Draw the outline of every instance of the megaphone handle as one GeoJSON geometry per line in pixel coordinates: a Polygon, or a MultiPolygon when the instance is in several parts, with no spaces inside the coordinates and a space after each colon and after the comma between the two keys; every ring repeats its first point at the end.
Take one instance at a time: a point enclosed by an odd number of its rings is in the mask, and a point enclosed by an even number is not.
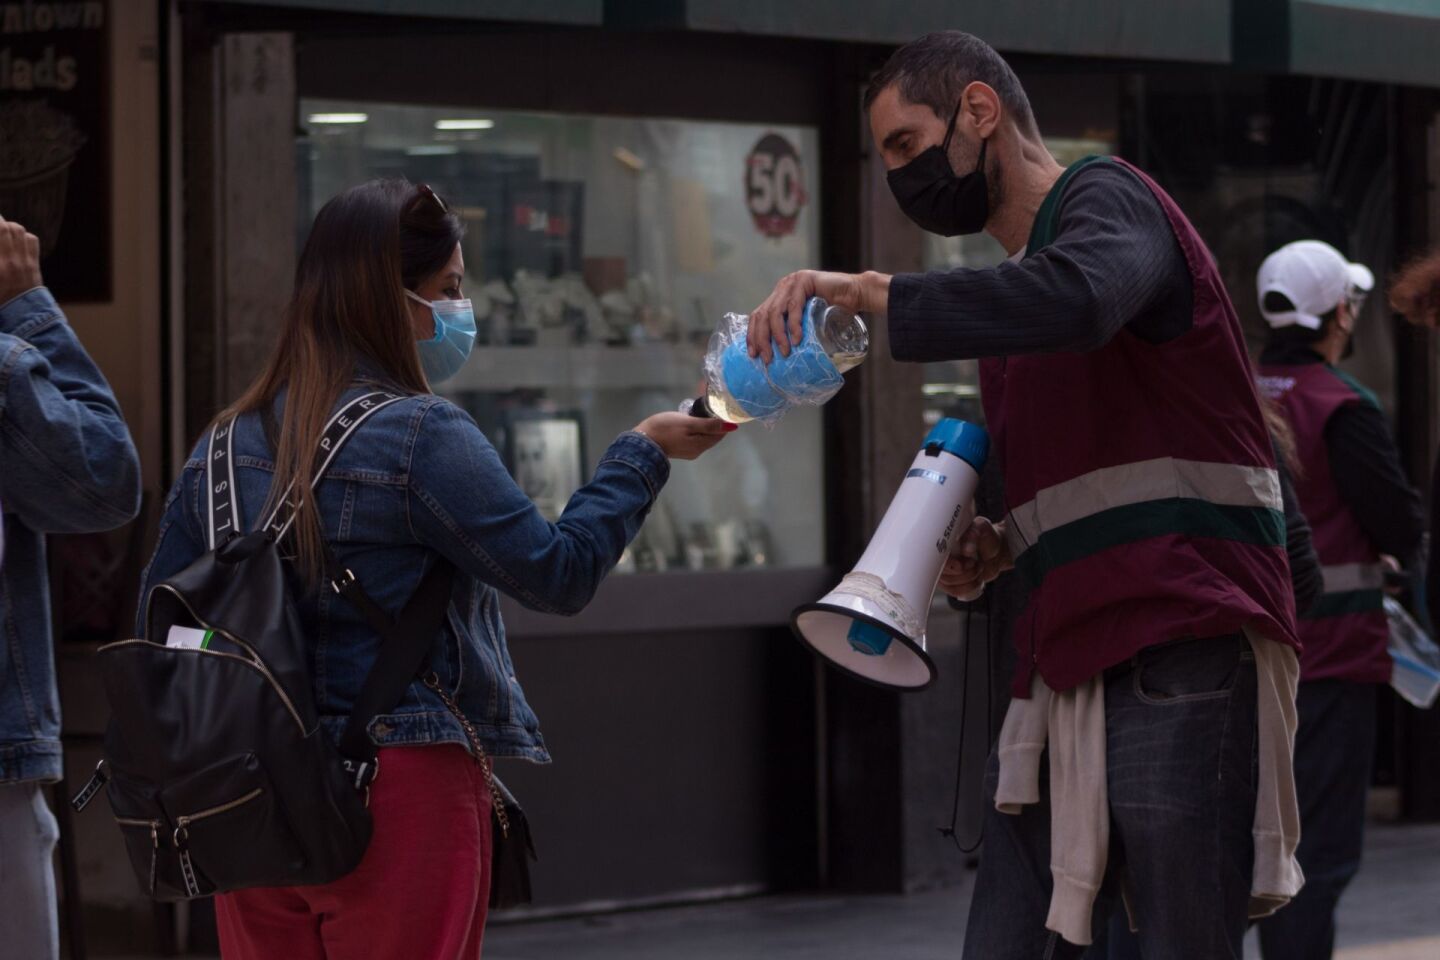
{"type": "MultiPolygon", "coordinates": [[[[947,594],[946,598],[951,609],[962,610],[982,599],[986,591],[986,585],[982,584],[974,593],[965,597],[958,597],[947,594]]],[[[977,513],[973,497],[962,512],[960,525],[962,530],[970,525],[977,513]]],[[[950,557],[957,557],[961,540],[963,536],[963,532],[955,536],[952,546],[950,557]]]]}

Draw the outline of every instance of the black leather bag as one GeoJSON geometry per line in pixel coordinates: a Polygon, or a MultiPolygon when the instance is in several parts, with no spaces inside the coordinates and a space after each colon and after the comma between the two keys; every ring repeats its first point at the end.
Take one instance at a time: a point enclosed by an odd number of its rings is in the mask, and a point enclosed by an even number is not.
{"type": "MultiPolygon", "coordinates": [[[[424,679],[425,684],[439,696],[445,706],[458,721],[471,747],[472,754],[482,767],[491,800],[492,842],[490,908],[504,908],[529,904],[532,899],[529,862],[537,858],[527,818],[517,801],[493,771],[493,762],[485,750],[473,725],[432,673],[424,679]]],[[[362,608],[362,612],[375,623],[377,630],[384,634],[383,614],[362,608]]]]}
{"type": "Polygon", "coordinates": [[[491,887],[488,905],[495,910],[525,905],[533,902],[530,874],[530,861],[537,859],[528,821],[518,802],[499,778],[492,774],[493,785],[492,802],[499,801],[500,811],[492,810],[493,844],[491,862],[491,887]]]}
{"type": "MultiPolygon", "coordinates": [[[[209,550],[183,571],[154,586],[145,600],[145,638],[107,644],[97,652],[112,716],[104,739],[104,757],[90,781],[72,803],[78,812],[104,787],[142,890],[158,900],[181,900],[250,887],[322,884],[342,877],[358,865],[371,835],[367,788],[377,774],[376,751],[363,732],[377,711],[371,701],[356,703],[343,743],[362,746],[338,750],[319,724],[303,636],[279,547],[292,519],[285,509],[291,490],[260,531],[242,535],[233,468],[233,420],[212,429],[208,455],[209,550]],[[203,646],[167,646],[172,626],[206,632],[203,646]]],[[[379,685],[381,670],[405,669],[405,681],[414,676],[443,624],[454,569],[441,561],[427,573],[399,619],[410,642],[403,652],[384,644],[366,686],[379,685]]],[[[320,443],[324,458],[311,485],[315,485],[347,438],[374,412],[404,397],[377,391],[353,401],[333,417],[320,443]]],[[[333,588],[352,601],[364,591],[331,560],[333,588]]]]}

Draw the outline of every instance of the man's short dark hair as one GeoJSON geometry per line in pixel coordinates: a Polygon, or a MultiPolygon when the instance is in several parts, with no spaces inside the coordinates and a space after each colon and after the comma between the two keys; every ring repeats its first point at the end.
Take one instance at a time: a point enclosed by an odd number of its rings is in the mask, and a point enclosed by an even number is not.
{"type": "Polygon", "coordinates": [[[866,111],[887,87],[897,85],[903,100],[928,106],[935,114],[948,122],[956,109],[962,92],[971,82],[980,81],[994,89],[1004,107],[1022,133],[1033,135],[1038,132],[1029,100],[1018,78],[1007,62],[983,40],[957,29],[927,34],[899,48],[872,79],[863,98],[866,111]]]}

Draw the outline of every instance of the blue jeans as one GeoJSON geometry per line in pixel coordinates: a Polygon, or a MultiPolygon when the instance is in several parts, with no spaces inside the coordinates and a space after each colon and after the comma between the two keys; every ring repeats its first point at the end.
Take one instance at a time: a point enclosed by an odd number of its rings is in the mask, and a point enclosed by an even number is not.
{"type": "Polygon", "coordinates": [[[1376,735],[1376,685],[1340,680],[1301,682],[1297,698],[1299,718],[1295,756],[1295,770],[1302,831],[1297,856],[1305,875],[1305,885],[1292,903],[1258,925],[1264,960],[1322,960],[1332,955],[1335,935],[1335,910],[1340,896],[1358,870],[1361,859],[1366,808],[1376,735]]]}
{"type": "MultiPolygon", "coordinates": [[[[1107,871],[1095,908],[1091,935],[1100,936],[1124,886],[1136,913],[1143,956],[1169,960],[1241,958],[1251,880],[1256,750],[1256,675],[1250,643],[1239,635],[1178,641],[1149,648],[1105,674],[1108,785],[1112,834],[1107,871]]],[[[1041,762],[1041,802],[1014,816],[999,813],[992,805],[999,765],[992,753],[986,779],[987,802],[984,846],[968,923],[964,955],[967,960],[1033,960],[1081,957],[1085,950],[1044,929],[1052,886],[1050,867],[1050,810],[1046,759],[1041,762]]]]}

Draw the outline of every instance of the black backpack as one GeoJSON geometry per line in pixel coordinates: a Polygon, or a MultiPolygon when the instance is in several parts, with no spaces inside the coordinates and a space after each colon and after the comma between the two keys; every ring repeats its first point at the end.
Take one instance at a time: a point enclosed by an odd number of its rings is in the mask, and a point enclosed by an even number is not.
{"type": "MultiPolygon", "coordinates": [[[[258,530],[244,535],[233,477],[233,420],[211,428],[207,463],[209,550],[177,575],[153,586],[145,600],[145,638],[107,644],[97,654],[112,715],[104,738],[104,760],[72,804],[78,812],[108,783],[108,798],[143,890],[160,901],[186,899],[250,887],[319,884],[335,880],[357,867],[371,837],[368,788],[379,772],[376,749],[365,731],[375,715],[391,711],[426,660],[445,619],[454,568],[437,559],[394,624],[376,607],[326,547],[328,584],[383,630],[380,652],[361,690],[338,750],[318,721],[303,631],[294,607],[281,545],[294,517],[293,489],[258,530]],[[199,640],[199,646],[166,646],[173,626],[199,640]]],[[[375,391],[353,400],[332,416],[322,436],[312,491],[343,444],[368,417],[404,396],[375,391]]]]}

